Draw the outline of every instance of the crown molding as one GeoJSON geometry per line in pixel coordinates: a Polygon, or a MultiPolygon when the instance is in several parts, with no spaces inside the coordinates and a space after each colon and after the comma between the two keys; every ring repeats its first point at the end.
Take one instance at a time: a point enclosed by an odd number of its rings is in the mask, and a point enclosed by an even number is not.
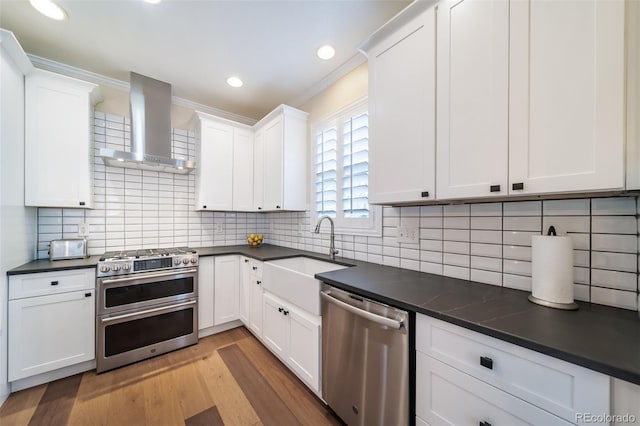
{"type": "Polygon", "coordinates": [[[325,77],[305,91],[303,94],[288,102],[287,104],[297,108],[321,92],[353,70],[367,61],[366,57],[360,53],[358,53],[352,57],[330,73],[325,77]]]}
{"type": "Polygon", "coordinates": [[[25,75],[31,72],[33,65],[12,32],[0,28],[0,45],[9,55],[15,63],[21,72],[25,75]]]}
{"type": "MultiPolygon", "coordinates": [[[[109,77],[96,73],[31,54],[26,54],[33,64],[38,68],[87,81],[103,86],[114,88],[128,92],[130,88],[130,83],[109,77]]],[[[212,107],[183,98],[172,95],[172,104],[175,105],[207,113],[222,118],[249,125],[255,124],[258,120],[212,107]]]]}

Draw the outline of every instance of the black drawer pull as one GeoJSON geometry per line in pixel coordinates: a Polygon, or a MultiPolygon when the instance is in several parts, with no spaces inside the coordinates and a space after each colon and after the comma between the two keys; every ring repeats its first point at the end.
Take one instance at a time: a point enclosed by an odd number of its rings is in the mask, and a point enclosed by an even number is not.
{"type": "Polygon", "coordinates": [[[257,285],[261,285],[262,281],[258,280],[256,282],[257,285]]]}
{"type": "Polygon", "coordinates": [[[278,205],[276,205],[276,209],[280,209],[281,207],[278,205]]]}
{"type": "Polygon", "coordinates": [[[258,210],[262,210],[262,207],[258,207],[258,210]]]}
{"type": "Polygon", "coordinates": [[[521,181],[521,183],[513,183],[512,186],[512,190],[522,190],[524,189],[524,185],[521,181]]]}
{"type": "Polygon", "coordinates": [[[490,192],[500,192],[501,188],[501,186],[499,185],[491,185],[490,188],[490,192]]]}
{"type": "Polygon", "coordinates": [[[480,364],[484,367],[489,369],[493,369],[493,361],[491,358],[487,357],[481,357],[480,360],[480,364]]]}
{"type": "Polygon", "coordinates": [[[289,311],[285,310],[284,309],[284,313],[283,311],[284,315],[288,315],[289,313],[289,311]]]}
{"type": "Polygon", "coordinates": [[[93,293],[89,292],[84,294],[85,298],[90,297],[93,295],[91,294],[93,293]]]}
{"type": "Polygon", "coordinates": [[[205,205],[203,205],[203,209],[206,209],[208,207],[205,205]]]}
{"type": "Polygon", "coordinates": [[[429,193],[428,191],[424,191],[421,193],[421,197],[425,198],[428,197],[429,197],[429,193]]]}
{"type": "Polygon", "coordinates": [[[254,267],[253,265],[252,270],[256,271],[258,269],[255,265],[254,267]]]}
{"type": "Polygon", "coordinates": [[[244,263],[248,263],[250,261],[248,259],[244,259],[244,263]]]}
{"type": "Polygon", "coordinates": [[[85,204],[85,202],[84,201],[80,201],[79,204],[80,206],[84,206],[85,204]]]}
{"type": "Polygon", "coordinates": [[[51,285],[53,286],[57,286],[59,283],[59,281],[55,280],[57,281],[51,281],[51,285]]]}
{"type": "Polygon", "coordinates": [[[284,309],[281,307],[279,307],[278,310],[281,314],[282,313],[284,309]]]}
{"type": "Polygon", "coordinates": [[[479,424],[479,426],[492,426],[491,423],[490,423],[486,421],[480,421],[479,424]]]}

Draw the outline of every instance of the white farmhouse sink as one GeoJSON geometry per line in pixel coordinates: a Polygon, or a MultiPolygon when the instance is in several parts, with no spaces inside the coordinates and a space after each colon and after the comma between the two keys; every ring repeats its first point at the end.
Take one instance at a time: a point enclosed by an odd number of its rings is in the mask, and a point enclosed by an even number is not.
{"type": "Polygon", "coordinates": [[[314,274],[335,270],[344,269],[348,267],[328,262],[302,257],[290,258],[265,262],[263,268],[263,288],[272,293],[291,302],[314,315],[320,315],[320,299],[319,295],[321,282],[314,278],[314,274]]]}

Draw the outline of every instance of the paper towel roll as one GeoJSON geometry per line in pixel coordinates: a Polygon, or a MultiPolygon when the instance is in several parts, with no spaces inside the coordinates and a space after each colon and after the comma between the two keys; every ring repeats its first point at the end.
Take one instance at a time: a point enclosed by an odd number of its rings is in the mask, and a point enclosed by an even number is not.
{"type": "Polygon", "coordinates": [[[533,297],[547,302],[565,304],[570,304],[574,303],[573,294],[573,250],[571,237],[565,236],[544,236],[532,236],[532,293],[533,297]]]}

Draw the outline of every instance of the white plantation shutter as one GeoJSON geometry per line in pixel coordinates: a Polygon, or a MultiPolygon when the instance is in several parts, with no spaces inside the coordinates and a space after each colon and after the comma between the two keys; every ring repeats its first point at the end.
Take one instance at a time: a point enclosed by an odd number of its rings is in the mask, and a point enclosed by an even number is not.
{"type": "Polygon", "coordinates": [[[369,164],[368,159],[368,118],[366,99],[344,109],[320,122],[312,124],[312,135],[315,147],[312,156],[312,169],[314,173],[312,180],[312,193],[314,197],[313,221],[312,228],[320,216],[327,215],[333,218],[338,232],[366,235],[381,235],[380,206],[369,206],[368,197],[369,164]]]}

